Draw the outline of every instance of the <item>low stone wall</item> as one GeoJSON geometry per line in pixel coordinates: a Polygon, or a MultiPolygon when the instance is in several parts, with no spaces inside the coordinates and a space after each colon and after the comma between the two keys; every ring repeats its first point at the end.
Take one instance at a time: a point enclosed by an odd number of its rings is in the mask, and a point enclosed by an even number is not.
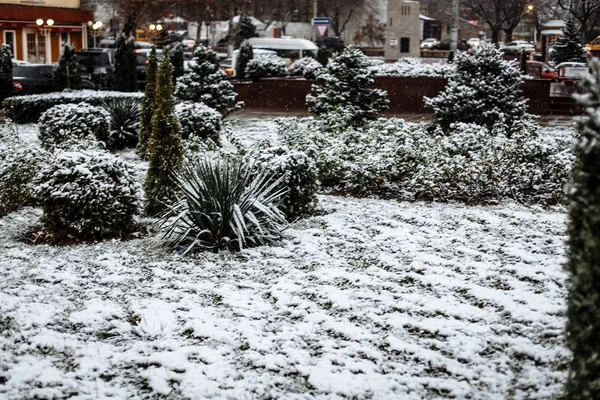
{"type": "MultiPolygon", "coordinates": [[[[287,78],[271,78],[263,79],[257,82],[243,81],[233,81],[234,89],[238,94],[237,101],[244,101],[246,108],[251,110],[303,112],[308,111],[305,102],[306,95],[310,93],[313,81],[289,77],[287,78]]],[[[376,77],[373,87],[386,90],[390,101],[390,107],[387,113],[420,113],[429,112],[424,105],[423,97],[434,97],[444,89],[448,80],[444,78],[422,77],[376,77]]],[[[541,78],[525,81],[522,87],[524,97],[528,99],[528,109],[530,113],[540,115],[550,115],[550,81],[541,78]]]]}

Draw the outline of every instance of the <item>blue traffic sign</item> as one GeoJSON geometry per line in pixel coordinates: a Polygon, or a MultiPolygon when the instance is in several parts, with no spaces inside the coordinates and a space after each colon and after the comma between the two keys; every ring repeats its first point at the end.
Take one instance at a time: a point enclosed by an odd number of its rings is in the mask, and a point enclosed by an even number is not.
{"type": "Polygon", "coordinates": [[[318,18],[312,18],[312,25],[330,25],[331,21],[331,19],[327,17],[320,17],[318,18]]]}

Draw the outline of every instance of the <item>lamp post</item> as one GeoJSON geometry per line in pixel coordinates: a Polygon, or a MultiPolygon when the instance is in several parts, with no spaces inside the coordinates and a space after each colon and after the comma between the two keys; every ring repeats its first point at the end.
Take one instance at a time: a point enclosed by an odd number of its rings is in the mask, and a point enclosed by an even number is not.
{"type": "Polygon", "coordinates": [[[50,18],[44,21],[42,18],[39,18],[35,21],[40,33],[43,37],[51,32],[51,28],[54,24],[54,20],[50,18]]]}
{"type": "Polygon", "coordinates": [[[88,21],[88,25],[91,29],[92,30],[93,42],[93,47],[96,48],[96,39],[97,41],[98,30],[102,28],[103,24],[101,21],[91,22],[93,21],[88,21]]]}
{"type": "Polygon", "coordinates": [[[156,38],[158,34],[162,31],[163,27],[161,24],[150,24],[149,27],[150,33],[151,31],[152,40],[153,44],[156,44],[156,38]]]}

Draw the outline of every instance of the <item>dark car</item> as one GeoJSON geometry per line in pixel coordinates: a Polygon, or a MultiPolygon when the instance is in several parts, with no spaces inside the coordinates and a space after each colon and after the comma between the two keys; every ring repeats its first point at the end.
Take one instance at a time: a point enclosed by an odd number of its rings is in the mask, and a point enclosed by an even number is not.
{"type": "Polygon", "coordinates": [[[344,40],[339,37],[335,36],[327,36],[318,39],[315,43],[319,47],[325,47],[333,52],[340,52],[344,49],[345,45],[344,40]]]}
{"type": "MultiPolygon", "coordinates": [[[[147,68],[149,56],[151,52],[151,49],[138,49],[135,51],[136,55],[136,65],[138,85],[140,90],[144,89],[147,83],[147,68]]],[[[161,59],[163,50],[161,49],[156,49],[157,60],[161,59]]]]}
{"type": "Polygon", "coordinates": [[[76,53],[79,58],[79,63],[81,67],[81,76],[83,81],[88,81],[93,84],[95,89],[111,89],[114,76],[114,49],[100,48],[91,48],[93,49],[81,50],[76,53]]]}
{"type": "Polygon", "coordinates": [[[28,64],[26,65],[17,65],[13,66],[13,77],[14,91],[15,95],[24,95],[46,93],[52,92],[56,90],[53,81],[53,66],[42,64],[28,64]]]}
{"type": "MultiPolygon", "coordinates": [[[[431,48],[433,50],[450,50],[451,39],[447,39],[433,45],[431,48]]],[[[465,39],[459,39],[457,45],[457,49],[460,51],[466,51],[470,48],[469,47],[465,39]]]]}

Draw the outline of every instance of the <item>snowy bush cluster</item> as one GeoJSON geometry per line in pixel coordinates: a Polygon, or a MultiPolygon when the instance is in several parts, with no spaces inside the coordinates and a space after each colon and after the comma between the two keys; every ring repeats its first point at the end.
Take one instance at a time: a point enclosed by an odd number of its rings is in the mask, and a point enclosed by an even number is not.
{"type": "Polygon", "coordinates": [[[137,213],[140,203],[141,186],[134,179],[129,166],[106,151],[84,150],[57,152],[47,166],[40,170],[34,181],[34,195],[42,206],[44,213],[42,220],[45,227],[59,239],[69,237],[84,240],[97,240],[119,236],[133,225],[133,216],[137,213]]]}
{"type": "Polygon", "coordinates": [[[56,105],[67,104],[77,104],[83,102],[93,105],[100,106],[107,102],[117,99],[131,99],[139,101],[143,98],[144,94],[135,92],[131,93],[110,91],[80,90],[75,91],[63,92],[12,97],[8,98],[2,103],[3,107],[7,109],[8,115],[17,123],[29,123],[36,122],[43,112],[56,105]]]}
{"type": "Polygon", "coordinates": [[[248,62],[245,72],[247,79],[257,80],[262,78],[286,76],[287,72],[285,62],[278,56],[274,54],[260,54],[248,62]]]}
{"type": "Polygon", "coordinates": [[[315,79],[316,75],[323,66],[320,62],[311,57],[304,57],[292,63],[289,67],[288,71],[289,75],[294,76],[302,76],[307,79],[315,79]]]}
{"type": "Polygon", "coordinates": [[[499,124],[492,130],[473,124],[457,124],[452,126],[451,134],[446,134],[439,126],[432,131],[428,125],[407,123],[396,119],[381,119],[370,121],[359,127],[339,125],[339,113],[329,118],[279,121],[279,132],[285,144],[294,149],[305,151],[317,164],[319,181],[336,191],[357,194],[392,194],[406,200],[423,200],[477,202],[488,202],[508,198],[551,205],[563,200],[575,157],[570,148],[573,138],[572,134],[561,137],[543,134],[537,125],[530,123],[517,123],[511,126],[499,124]]]}
{"type": "Polygon", "coordinates": [[[375,76],[409,77],[437,77],[446,78],[454,73],[455,68],[454,64],[450,64],[438,62],[434,63],[423,63],[421,58],[408,58],[402,58],[394,63],[372,62],[371,70],[372,70],[375,76]]]}
{"type": "Polygon", "coordinates": [[[64,104],[53,106],[41,115],[39,121],[39,134],[40,140],[46,148],[51,148],[59,146],[71,139],[96,138],[101,141],[107,142],[109,137],[111,118],[109,114],[104,108],[91,105],[83,102],[76,104],[64,104]]]}
{"type": "Polygon", "coordinates": [[[205,140],[212,140],[217,146],[220,142],[219,135],[222,125],[222,116],[219,112],[208,106],[202,103],[196,103],[188,101],[184,101],[175,105],[175,112],[180,122],[182,130],[182,138],[187,139],[195,137],[205,140]]]}

